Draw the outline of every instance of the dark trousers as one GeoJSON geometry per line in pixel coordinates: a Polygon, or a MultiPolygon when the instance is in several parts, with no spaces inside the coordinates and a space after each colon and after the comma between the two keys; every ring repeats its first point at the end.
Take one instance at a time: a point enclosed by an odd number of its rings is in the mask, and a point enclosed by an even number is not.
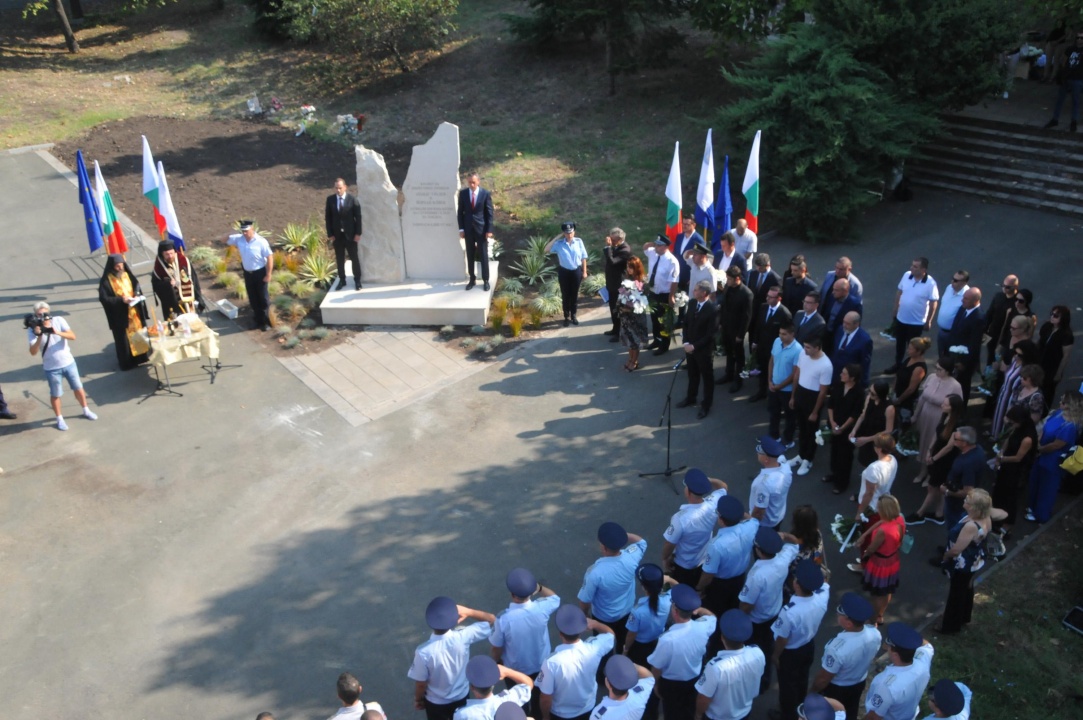
{"type": "Polygon", "coordinates": [[[693,720],[695,713],[695,708],[697,693],[695,689],[696,678],[686,681],[672,680],[662,677],[659,681],[659,693],[661,697],[663,717],[667,720],[693,720]]]}
{"type": "Polygon", "coordinates": [[[670,346],[671,337],[665,333],[665,327],[664,322],[665,314],[669,306],[669,295],[650,292],[648,296],[651,310],[651,315],[652,333],[654,342],[658,344],[661,349],[668,350],[670,346]]]}
{"type": "Polygon", "coordinates": [[[924,329],[924,325],[912,325],[901,323],[896,318],[895,325],[896,351],[894,365],[897,367],[902,365],[908,344],[913,338],[920,337],[924,329]]]}
{"type": "Polygon", "coordinates": [[[948,598],[943,616],[941,631],[945,633],[952,633],[960,631],[964,625],[971,621],[974,599],[973,573],[965,570],[953,570],[951,574],[948,598]]]}
{"type": "Polygon", "coordinates": [[[1066,80],[1059,85],[1057,98],[1053,114],[1053,119],[1059,119],[1066,98],[1070,93],[1072,101],[1071,118],[1072,122],[1078,122],[1080,114],[1080,101],[1083,94],[1083,80],[1066,80]]]}
{"type": "Polygon", "coordinates": [[[811,390],[795,385],[794,394],[794,408],[798,430],[798,443],[799,457],[812,463],[816,453],[815,435],[818,430],[819,420],[818,416],[810,420],[809,418],[815,407],[818,395],[818,391],[811,390]]]}
{"type": "Polygon", "coordinates": [[[831,437],[830,446],[830,470],[835,488],[841,492],[846,490],[849,485],[855,450],[854,446],[849,440],[846,433],[831,437]]]}
{"type": "Polygon", "coordinates": [[[811,641],[795,649],[786,649],[781,653],[778,668],[779,698],[782,720],[798,720],[797,708],[803,701],[806,695],[809,684],[809,674],[813,659],[815,647],[815,643],[811,641]]]}
{"type": "MultiPolygon", "coordinates": [[[[522,708],[528,717],[535,718],[540,720],[541,716],[540,699],[540,691],[536,684],[532,689],[530,700],[527,704],[522,706],[522,708]]],[[[518,684],[510,678],[505,678],[505,685],[508,690],[518,684]]],[[[535,681],[540,673],[533,673],[528,676],[535,681]]]]}
{"type": "MultiPolygon", "coordinates": [[[[713,578],[706,588],[703,605],[717,616],[721,616],[725,611],[738,608],[740,604],[738,596],[745,583],[746,575],[744,574],[731,578],[713,578]]],[[[708,660],[723,649],[720,628],[716,627],[709,639],[704,660],[708,660]]]]}
{"type": "Polygon", "coordinates": [[[765,396],[768,391],[768,379],[769,381],[768,369],[770,358],[770,352],[764,353],[757,351],[756,356],[756,365],[760,372],[758,376],[758,393],[765,396]]]}
{"type": "Polygon", "coordinates": [[[686,584],[694,588],[698,585],[702,572],[701,566],[691,569],[685,568],[675,563],[669,574],[680,584],[686,584]]]}
{"type": "MultiPolygon", "coordinates": [[[[614,650],[606,654],[601,660],[599,664],[596,676],[597,681],[601,687],[605,687],[604,683],[605,679],[604,672],[605,665],[610,656],[617,654],[623,654],[623,650],[627,636],[627,629],[626,625],[629,615],[626,615],[616,620],[610,621],[595,617],[597,621],[610,627],[614,632],[614,650]]],[[[594,635],[599,634],[595,631],[594,635]]]]}
{"type": "Polygon", "coordinates": [[[723,344],[723,349],[726,355],[726,366],[725,375],[727,383],[739,379],[739,374],[744,368],[746,361],[744,342],[741,338],[732,337],[725,333],[722,340],[723,344]]]}
{"type": "Polygon", "coordinates": [[[460,700],[449,704],[437,704],[430,701],[426,698],[424,702],[425,706],[426,720],[452,720],[455,712],[457,709],[466,705],[467,696],[460,700]]]}
{"type": "Polygon", "coordinates": [[[619,285],[611,286],[607,285],[607,289],[609,297],[608,303],[610,310],[612,325],[612,329],[615,334],[619,333],[620,326],[618,305],[619,291],[619,285]]]}
{"type": "Polygon", "coordinates": [[[266,276],[266,267],[252,272],[245,270],[244,275],[245,286],[253,315],[253,322],[257,327],[269,324],[268,309],[270,304],[266,276]]]}
{"type": "Polygon", "coordinates": [[[338,276],[340,279],[345,280],[345,261],[347,254],[352,266],[352,272],[354,279],[359,283],[361,279],[361,267],[359,259],[358,247],[358,243],[354,242],[353,238],[342,240],[336,237],[333,244],[336,259],[338,276]]]}
{"type": "Polygon", "coordinates": [[[865,682],[861,682],[856,684],[847,686],[840,686],[830,683],[825,687],[822,693],[825,697],[834,699],[842,703],[846,712],[846,720],[857,720],[860,698],[865,688],[865,682]]]}
{"type": "Polygon", "coordinates": [[[953,373],[953,377],[959,382],[962,388],[962,396],[965,404],[969,402],[974,373],[976,368],[968,363],[961,366],[957,365],[953,373]]]}
{"type": "Polygon", "coordinates": [[[780,439],[786,444],[794,440],[795,433],[795,411],[788,406],[791,395],[791,391],[771,391],[768,395],[769,433],[773,438],[780,439]],[[780,436],[781,419],[785,417],[785,432],[780,436]]]}
{"type": "Polygon", "coordinates": [[[8,408],[7,404],[4,399],[3,393],[1,388],[0,390],[0,413],[8,412],[8,408]]]}
{"type": "Polygon", "coordinates": [[[763,674],[760,681],[759,694],[763,694],[767,690],[770,685],[772,664],[770,660],[773,650],[774,637],[770,627],[776,619],[774,617],[762,623],[753,622],[753,629],[750,642],[758,647],[763,651],[764,655],[767,660],[763,674]]]}
{"type": "Polygon", "coordinates": [[[715,382],[713,371],[713,350],[711,346],[687,355],[688,383],[686,399],[694,404],[696,400],[701,379],[704,387],[702,407],[705,411],[710,409],[712,405],[715,382]]]}
{"type": "Polygon", "coordinates": [[[489,282],[488,240],[483,234],[479,237],[475,237],[471,232],[467,231],[464,238],[465,242],[469,277],[471,281],[476,281],[476,274],[475,263],[480,263],[483,282],[489,282]]]}
{"type": "Polygon", "coordinates": [[[561,293],[563,315],[566,320],[577,316],[577,305],[580,285],[583,279],[581,266],[573,271],[558,266],[558,281],[561,293]]]}

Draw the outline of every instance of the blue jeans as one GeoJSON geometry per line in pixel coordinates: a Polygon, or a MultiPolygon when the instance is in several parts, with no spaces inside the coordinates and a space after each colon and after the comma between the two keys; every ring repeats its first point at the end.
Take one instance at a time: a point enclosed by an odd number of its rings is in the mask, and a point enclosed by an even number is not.
{"type": "Polygon", "coordinates": [[[76,363],[74,362],[66,366],[58,369],[44,371],[50,390],[50,396],[57,399],[63,395],[62,381],[66,379],[70,387],[74,392],[83,388],[76,363]]]}
{"type": "Polygon", "coordinates": [[[1079,119],[1080,99],[1083,92],[1083,80],[1067,80],[1060,85],[1053,114],[1053,119],[1058,120],[1061,114],[1064,102],[1070,92],[1072,99],[1072,104],[1071,121],[1077,123],[1079,119]]]}

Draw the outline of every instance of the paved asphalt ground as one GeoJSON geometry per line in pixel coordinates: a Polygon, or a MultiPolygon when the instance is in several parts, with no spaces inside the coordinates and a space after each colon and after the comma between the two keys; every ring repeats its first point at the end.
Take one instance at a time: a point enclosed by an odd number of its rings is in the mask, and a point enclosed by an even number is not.
{"type": "MultiPolygon", "coordinates": [[[[155,395],[151,371],[116,372],[112,340],[95,293],[104,258],[89,258],[74,187],[38,154],[0,155],[0,216],[4,217],[0,271],[0,384],[19,419],[0,426],[0,613],[0,692],[5,720],[79,716],[136,720],[149,717],[248,718],[267,708],[281,718],[322,718],[335,711],[334,678],[345,669],[360,675],[367,699],[381,700],[393,720],[422,717],[411,709],[412,683],[405,676],[414,646],[426,637],[422,610],[433,595],[448,594],[465,604],[497,611],[508,602],[502,579],[509,568],[525,564],[572,602],[585,567],[596,557],[595,527],[610,518],[649,539],[648,559],[659,561],[662,533],[679,500],[663,480],[636,477],[664,466],[664,432],[656,427],[677,352],[631,376],[618,370],[623,360],[602,336],[603,318],[534,343],[433,396],[354,429],[231,322],[210,318],[222,337],[222,362],[242,365],[222,372],[213,386],[195,362],[174,367],[173,379],[184,398],[155,395]],[[70,432],[54,429],[38,359],[27,355],[21,319],[43,297],[78,333],[73,347],[99,422],[82,420],[70,392],[64,397],[70,432]]],[[[1055,302],[1078,306],[1081,229],[1066,218],[920,191],[913,202],[876,207],[864,223],[862,247],[804,247],[818,278],[843,253],[851,255],[867,289],[866,326],[873,335],[888,322],[896,282],[914,255],[926,254],[941,285],[957,267],[968,267],[976,283],[990,290],[1011,270],[1035,291],[1040,314],[1055,302]]],[[[705,468],[744,500],[756,468],[753,438],[766,430],[766,408],[731,398],[723,387],[709,419],[696,423],[692,409],[675,412],[673,461],[705,468]]],[[[902,587],[888,615],[920,624],[939,610],[947,583],[923,562],[945,531],[928,524],[916,529],[917,547],[904,561],[902,587]]],[[[817,481],[827,462],[822,452],[811,475],[794,481],[789,507],[815,502],[825,530],[831,517],[851,507],[817,481]]],[[[828,541],[834,593],[859,587],[832,539],[828,541]]],[[[910,511],[920,499],[912,461],[904,462],[895,488],[910,511]]],[[[774,238],[763,246],[782,266],[800,245],[774,238]]],[[[887,343],[877,337],[875,370],[890,364],[887,343]]],[[[774,703],[774,692],[757,702],[756,718],[774,703]]],[[[828,615],[817,645],[836,632],[828,615]]],[[[1074,354],[1071,385],[1078,383],[1081,353],[1074,354]]]]}

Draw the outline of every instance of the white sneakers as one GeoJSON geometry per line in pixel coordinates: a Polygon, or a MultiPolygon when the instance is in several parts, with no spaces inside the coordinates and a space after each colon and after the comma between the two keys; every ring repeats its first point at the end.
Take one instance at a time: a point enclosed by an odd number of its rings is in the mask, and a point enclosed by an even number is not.
{"type": "Polygon", "coordinates": [[[89,407],[83,407],[83,416],[87,419],[93,421],[97,421],[98,417],[94,412],[89,409],[89,407]]]}
{"type": "Polygon", "coordinates": [[[812,465],[811,461],[805,460],[801,460],[800,464],[796,472],[797,475],[801,476],[806,475],[810,472],[812,465]]]}

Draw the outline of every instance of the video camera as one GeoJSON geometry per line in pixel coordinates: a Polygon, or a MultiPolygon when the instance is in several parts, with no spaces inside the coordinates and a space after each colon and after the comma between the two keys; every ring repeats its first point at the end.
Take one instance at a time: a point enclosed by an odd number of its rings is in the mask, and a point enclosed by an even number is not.
{"type": "Polygon", "coordinates": [[[24,318],[24,327],[28,329],[38,328],[42,334],[48,334],[53,332],[53,328],[45,326],[45,322],[51,319],[51,315],[47,313],[41,316],[31,313],[27,313],[24,318]]]}

